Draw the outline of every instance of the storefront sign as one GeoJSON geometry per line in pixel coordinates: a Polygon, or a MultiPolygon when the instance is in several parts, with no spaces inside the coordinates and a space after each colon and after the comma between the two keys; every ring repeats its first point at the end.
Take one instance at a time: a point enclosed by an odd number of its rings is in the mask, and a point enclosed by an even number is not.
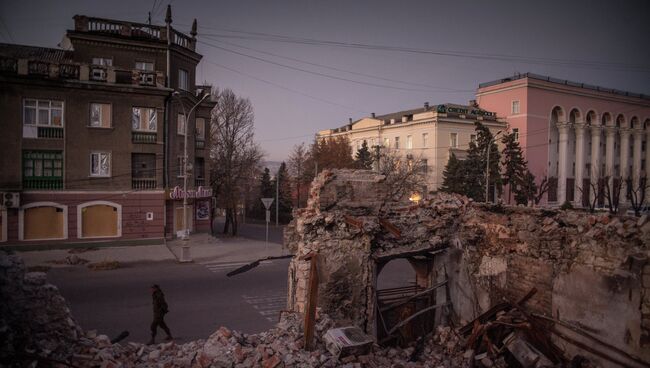
{"type": "Polygon", "coordinates": [[[197,190],[189,190],[186,192],[179,186],[172,188],[174,189],[168,191],[168,198],[173,200],[177,200],[187,198],[189,199],[194,198],[208,198],[212,197],[212,188],[208,187],[199,186],[197,190]]]}

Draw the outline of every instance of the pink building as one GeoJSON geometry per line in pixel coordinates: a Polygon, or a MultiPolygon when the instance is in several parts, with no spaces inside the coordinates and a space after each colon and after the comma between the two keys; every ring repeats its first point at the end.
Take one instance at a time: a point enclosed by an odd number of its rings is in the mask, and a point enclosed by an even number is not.
{"type": "Polygon", "coordinates": [[[634,188],[628,188],[623,183],[621,204],[626,205],[626,191],[638,188],[641,180],[650,170],[650,149],[646,146],[650,139],[650,96],[604,88],[527,73],[503,79],[480,84],[476,96],[478,105],[485,110],[496,112],[498,117],[506,120],[510,129],[517,133],[531,172],[536,176],[538,184],[544,176],[557,179],[557,184],[551,188],[543,202],[549,205],[560,205],[566,201],[572,202],[574,206],[585,206],[589,198],[598,195],[599,205],[603,206],[602,184],[605,177],[609,178],[611,185],[616,181],[630,177],[634,180],[634,188]],[[596,183],[600,180],[600,190],[587,190],[591,183],[596,183]]]}

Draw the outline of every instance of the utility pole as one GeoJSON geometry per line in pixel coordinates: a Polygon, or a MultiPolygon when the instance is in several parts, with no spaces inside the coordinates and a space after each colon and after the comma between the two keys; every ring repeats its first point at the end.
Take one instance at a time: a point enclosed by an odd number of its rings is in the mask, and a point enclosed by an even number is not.
{"type": "Polygon", "coordinates": [[[279,183],[280,179],[279,177],[280,169],[278,169],[278,171],[276,175],[276,227],[278,227],[279,222],[278,217],[279,219],[279,183]]]}
{"type": "Polygon", "coordinates": [[[187,180],[189,175],[188,164],[188,133],[189,117],[197,106],[210,95],[206,94],[189,110],[189,116],[186,112],[184,104],[180,96],[180,92],[174,91],[171,96],[176,97],[183,110],[184,130],[184,144],[183,167],[183,183],[184,187],[183,192],[183,234],[182,239],[183,241],[181,258],[180,262],[191,262],[190,250],[187,241],[189,241],[189,231],[187,221],[187,207],[188,203],[187,180]]]}

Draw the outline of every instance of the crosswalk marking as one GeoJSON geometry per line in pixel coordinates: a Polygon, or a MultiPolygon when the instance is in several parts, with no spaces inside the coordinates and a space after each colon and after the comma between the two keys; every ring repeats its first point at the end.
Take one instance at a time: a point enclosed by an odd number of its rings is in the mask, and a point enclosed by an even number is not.
{"type": "Polygon", "coordinates": [[[246,295],[242,295],[242,298],[270,322],[276,322],[280,311],[286,308],[286,294],[283,292],[279,292],[273,294],[250,296],[246,295]]]}
{"type": "MultiPolygon", "coordinates": [[[[246,262],[224,263],[215,263],[205,262],[207,263],[202,263],[207,269],[214,273],[225,271],[229,271],[234,270],[242,266],[249,264],[251,262],[246,262]]],[[[265,261],[261,261],[259,266],[264,266],[274,263],[270,260],[265,261]]]]}

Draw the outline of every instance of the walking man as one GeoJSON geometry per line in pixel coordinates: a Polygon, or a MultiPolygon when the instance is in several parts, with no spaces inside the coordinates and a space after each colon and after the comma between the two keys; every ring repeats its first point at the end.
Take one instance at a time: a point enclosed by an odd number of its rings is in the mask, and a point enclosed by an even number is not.
{"type": "Polygon", "coordinates": [[[160,326],[164,330],[167,335],[165,340],[172,340],[172,336],[170,331],[164,320],[164,316],[168,311],[168,307],[166,302],[162,291],[158,285],[154,284],[151,288],[153,303],[153,321],[151,324],[151,339],[147,344],[154,344],[157,331],[157,327],[160,326]]]}

